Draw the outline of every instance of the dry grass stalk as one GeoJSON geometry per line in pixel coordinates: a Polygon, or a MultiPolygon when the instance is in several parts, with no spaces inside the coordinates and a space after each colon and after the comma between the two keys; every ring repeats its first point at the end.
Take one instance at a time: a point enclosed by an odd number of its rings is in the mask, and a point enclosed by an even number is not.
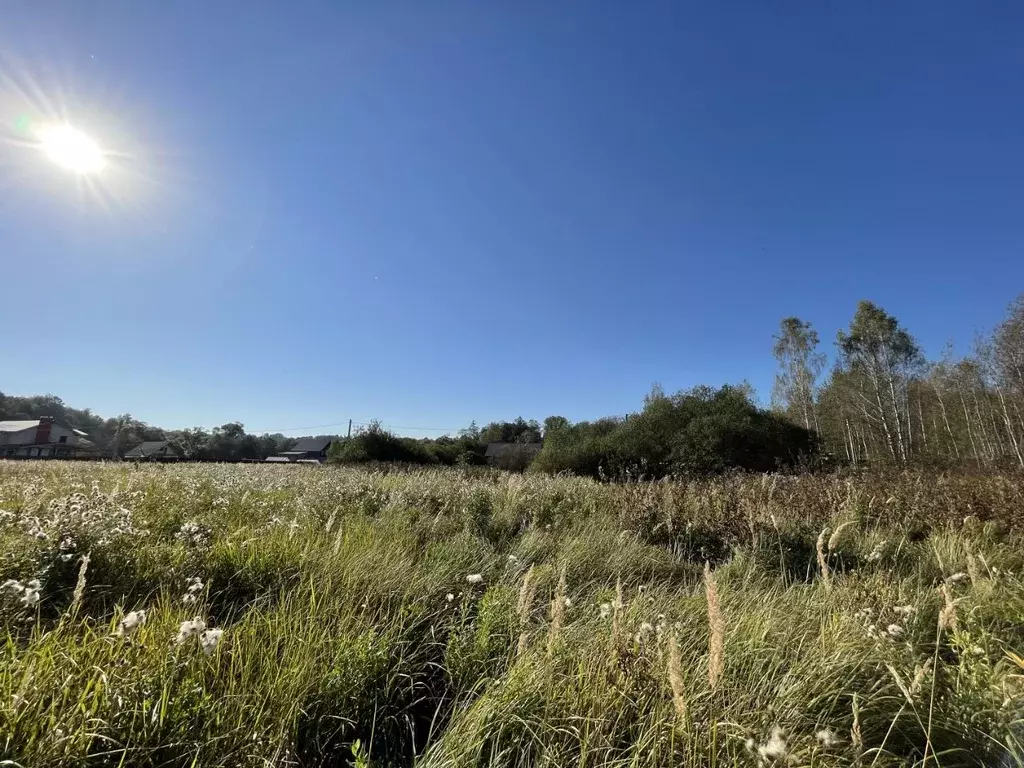
{"type": "Polygon", "coordinates": [[[856,692],[853,695],[852,707],[853,721],[851,729],[851,741],[854,754],[854,765],[859,766],[862,764],[862,759],[864,748],[859,716],[859,705],[856,692]]]}
{"type": "Polygon", "coordinates": [[[520,629],[520,634],[517,647],[517,655],[524,653],[528,644],[528,634],[526,630],[536,590],[535,567],[531,565],[525,575],[520,591],[517,606],[517,612],[520,629]]]}
{"type": "Polygon", "coordinates": [[[708,606],[709,648],[708,674],[710,688],[714,691],[717,687],[723,675],[724,669],[724,645],[725,623],[721,612],[716,582],[709,565],[706,561],[704,571],[704,581],[706,597],[708,606]]]}
{"type": "Polygon", "coordinates": [[[830,534],[830,529],[826,526],[821,532],[817,539],[816,546],[817,558],[823,582],[826,592],[831,592],[831,576],[825,551],[826,537],[830,534]]]}
{"type": "Polygon", "coordinates": [[[838,526],[836,530],[831,535],[828,540],[827,547],[829,552],[835,551],[839,543],[842,531],[848,527],[854,524],[855,521],[848,521],[838,526]]]}
{"type": "Polygon", "coordinates": [[[944,603],[939,613],[938,622],[938,627],[940,631],[945,630],[956,630],[958,626],[958,620],[956,610],[955,602],[950,594],[948,585],[944,582],[940,588],[944,603]]]}
{"type": "Polygon", "coordinates": [[[967,572],[971,582],[972,586],[978,586],[982,579],[982,577],[977,560],[969,548],[966,550],[967,562],[967,572]]]}
{"type": "Polygon", "coordinates": [[[681,669],[681,661],[677,638],[673,635],[669,637],[668,648],[668,676],[672,692],[673,702],[678,720],[678,724],[681,728],[685,726],[687,715],[687,710],[684,687],[681,669]]]}
{"type": "Polygon", "coordinates": [[[621,614],[624,608],[623,595],[623,590],[621,576],[616,581],[616,595],[612,607],[612,639],[613,647],[617,649],[619,647],[622,631],[622,621],[621,614]]]}
{"type": "Polygon", "coordinates": [[[517,615],[521,626],[527,622],[534,598],[536,589],[535,570],[535,566],[531,565],[524,577],[519,594],[517,605],[517,615]]]}
{"type": "Polygon", "coordinates": [[[87,553],[81,557],[77,580],[69,610],[72,615],[76,614],[83,598],[86,585],[86,576],[87,570],[90,560],[90,555],[87,553]]]}
{"type": "Polygon", "coordinates": [[[563,567],[551,605],[547,653],[552,656],[557,647],[564,620],[566,604],[566,587],[565,570],[563,567]]]}
{"type": "Polygon", "coordinates": [[[928,658],[923,664],[916,668],[914,677],[910,687],[910,692],[912,696],[918,695],[921,691],[925,679],[932,667],[932,659],[928,658]]]}

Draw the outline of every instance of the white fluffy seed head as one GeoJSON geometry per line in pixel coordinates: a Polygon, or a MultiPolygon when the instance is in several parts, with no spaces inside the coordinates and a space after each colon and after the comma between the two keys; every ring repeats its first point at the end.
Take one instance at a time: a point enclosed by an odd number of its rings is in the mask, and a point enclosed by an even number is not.
{"type": "Polygon", "coordinates": [[[219,645],[223,637],[224,629],[209,629],[204,631],[200,637],[200,642],[203,652],[208,655],[213,653],[219,645]]]}

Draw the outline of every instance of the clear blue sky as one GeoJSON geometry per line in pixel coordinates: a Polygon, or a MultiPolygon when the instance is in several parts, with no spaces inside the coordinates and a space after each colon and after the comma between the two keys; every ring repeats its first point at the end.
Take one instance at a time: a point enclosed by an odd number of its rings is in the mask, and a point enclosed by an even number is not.
{"type": "Polygon", "coordinates": [[[379,417],[391,425],[457,429],[470,421],[561,414],[574,420],[632,411],[655,380],[669,390],[748,379],[767,400],[772,376],[771,337],[781,317],[792,313],[815,323],[827,347],[863,297],[895,313],[934,356],[949,338],[965,351],[975,331],[992,327],[1024,283],[1024,8],[1013,3],[915,2],[409,2],[405,3],[33,2],[3,2],[0,30],[0,325],[0,389],[16,395],[49,391],[108,416],[122,411],[167,428],[242,420],[250,430],[286,428],[379,417]],[[116,156],[87,187],[16,139],[15,121],[53,117],[55,109],[116,156]]]}

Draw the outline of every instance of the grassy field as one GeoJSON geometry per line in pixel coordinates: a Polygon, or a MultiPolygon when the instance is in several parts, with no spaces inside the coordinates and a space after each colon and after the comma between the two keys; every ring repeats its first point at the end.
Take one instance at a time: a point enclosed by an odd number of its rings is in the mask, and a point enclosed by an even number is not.
{"type": "Polygon", "coordinates": [[[377,473],[356,469],[214,465],[145,466],[0,461],[0,623],[0,766],[435,766],[1024,765],[1024,479],[1019,476],[742,477],[695,483],[604,485],[586,480],[446,471],[377,473]]]}

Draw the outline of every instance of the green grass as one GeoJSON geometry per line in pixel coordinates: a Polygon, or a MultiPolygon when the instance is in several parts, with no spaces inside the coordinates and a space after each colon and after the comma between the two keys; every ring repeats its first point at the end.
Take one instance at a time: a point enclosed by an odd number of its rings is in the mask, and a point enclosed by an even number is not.
{"type": "Polygon", "coordinates": [[[393,472],[313,467],[159,466],[0,462],[0,580],[40,581],[38,604],[14,587],[0,594],[0,766],[437,766],[1024,765],[1024,478],[1017,476],[734,477],[710,481],[603,485],[587,480],[444,470],[393,472]],[[707,561],[725,628],[719,681],[710,686],[707,561]],[[182,623],[196,616],[224,634],[207,654],[197,636],[174,642],[182,623]],[[145,623],[119,635],[122,618],[145,609],[145,623]],[[184,599],[194,576],[203,582],[191,604],[184,599]],[[673,672],[669,648],[674,637],[679,660],[673,672]]]}

